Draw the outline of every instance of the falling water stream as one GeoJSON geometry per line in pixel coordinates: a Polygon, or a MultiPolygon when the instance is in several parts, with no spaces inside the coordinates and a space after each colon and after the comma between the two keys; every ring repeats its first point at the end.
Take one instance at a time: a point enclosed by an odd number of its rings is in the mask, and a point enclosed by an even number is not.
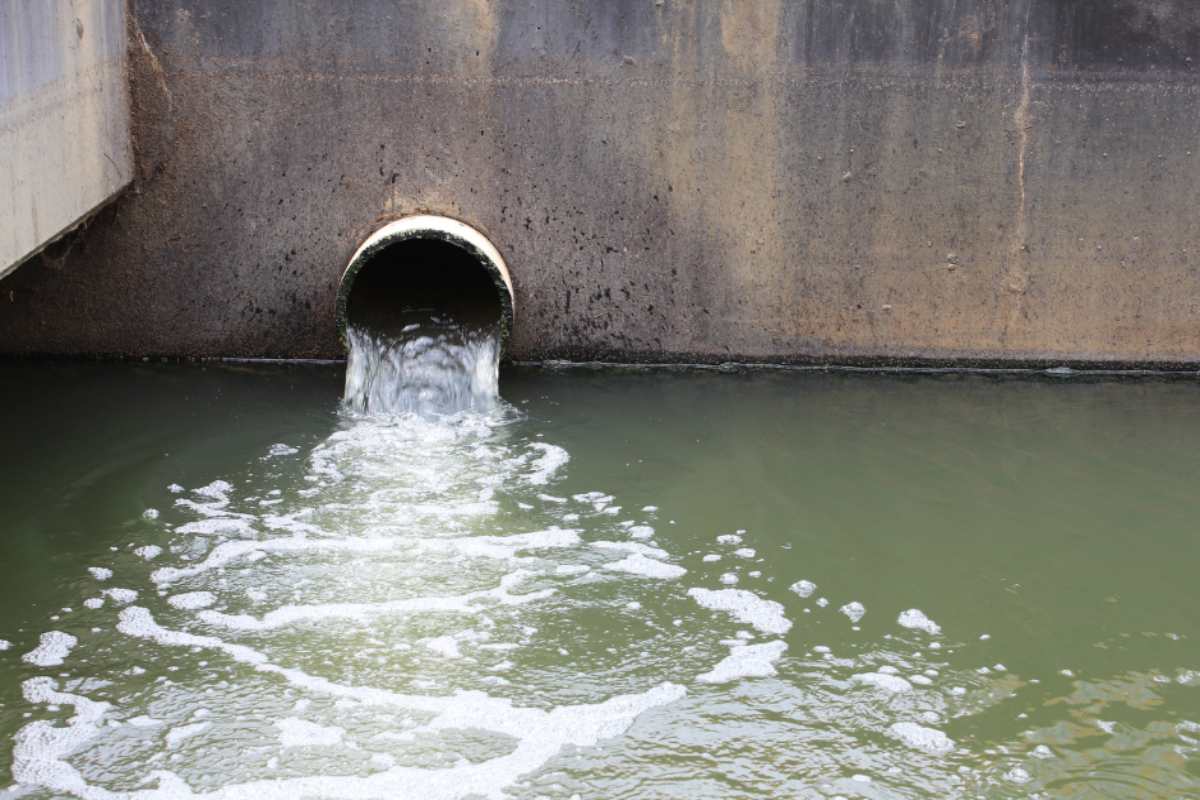
{"type": "Polygon", "coordinates": [[[358,413],[446,415],[467,411],[485,411],[494,407],[498,397],[499,333],[495,326],[480,328],[467,327],[433,313],[421,317],[419,322],[410,322],[394,333],[379,332],[366,328],[351,326],[347,332],[349,348],[344,396],[347,408],[358,413]]]}
{"type": "Polygon", "coordinates": [[[1200,624],[1196,607],[1198,390],[1189,385],[803,375],[513,370],[497,399],[495,343],[414,330],[383,343],[352,331],[345,403],[336,404],[338,371],[313,368],[6,365],[3,377],[29,390],[3,401],[5,414],[24,421],[9,443],[27,469],[3,485],[1,558],[10,579],[0,590],[0,772],[13,777],[0,796],[18,798],[612,798],[1196,796],[1200,745],[1200,624]]]}

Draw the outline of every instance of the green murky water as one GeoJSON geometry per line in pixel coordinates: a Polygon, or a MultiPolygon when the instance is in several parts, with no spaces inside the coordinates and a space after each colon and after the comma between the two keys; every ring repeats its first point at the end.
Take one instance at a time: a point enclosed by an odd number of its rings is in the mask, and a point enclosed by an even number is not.
{"type": "Polygon", "coordinates": [[[313,798],[1200,797],[1200,388],[1191,383],[758,373],[753,374],[506,371],[500,412],[440,423],[338,416],[341,369],[0,364],[6,468],[0,494],[0,696],[0,797],[313,798]]]}

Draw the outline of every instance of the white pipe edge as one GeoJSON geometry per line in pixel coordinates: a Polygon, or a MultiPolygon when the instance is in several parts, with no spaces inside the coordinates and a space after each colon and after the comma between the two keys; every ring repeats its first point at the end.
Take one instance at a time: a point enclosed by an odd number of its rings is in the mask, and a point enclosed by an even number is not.
{"type": "Polygon", "coordinates": [[[510,274],[504,259],[498,250],[480,231],[461,221],[448,217],[429,214],[420,214],[402,218],[388,223],[371,234],[356,250],[343,271],[341,281],[345,281],[352,268],[367,250],[384,242],[430,237],[445,239],[465,245],[488,260],[502,280],[508,293],[509,307],[515,318],[515,297],[510,274]]]}

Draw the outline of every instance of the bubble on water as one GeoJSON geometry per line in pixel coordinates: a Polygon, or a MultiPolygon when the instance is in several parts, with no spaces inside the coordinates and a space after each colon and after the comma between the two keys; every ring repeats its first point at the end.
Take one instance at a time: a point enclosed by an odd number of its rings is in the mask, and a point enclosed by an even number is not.
{"type": "Polygon", "coordinates": [[[898,676],[877,672],[855,674],[850,677],[853,682],[895,693],[907,692],[912,690],[912,685],[906,680],[898,676]]]}
{"type": "Polygon", "coordinates": [[[721,560],[721,556],[718,554],[707,554],[703,556],[702,561],[705,563],[714,563],[721,560]]]}
{"type": "Polygon", "coordinates": [[[736,585],[739,581],[738,576],[732,572],[726,572],[720,576],[720,582],[725,585],[736,585]]]}
{"type": "Polygon", "coordinates": [[[88,598],[83,601],[83,605],[87,608],[92,609],[98,609],[103,607],[105,601],[103,597],[95,597],[91,598],[88,598]]]}
{"type": "Polygon", "coordinates": [[[136,728],[150,728],[162,726],[164,723],[160,720],[154,718],[147,715],[139,715],[125,720],[125,723],[136,728]]]}
{"type": "Polygon", "coordinates": [[[742,644],[731,647],[730,654],[711,670],[696,677],[698,681],[704,683],[723,683],[746,678],[768,677],[776,674],[775,664],[787,649],[787,644],[780,641],[749,645],[742,644]]]}
{"type": "Polygon", "coordinates": [[[569,460],[569,454],[564,448],[543,442],[530,443],[529,447],[542,453],[532,464],[533,471],[527,478],[530,483],[537,485],[546,485],[569,460]]]}
{"type": "Polygon", "coordinates": [[[148,508],[143,511],[142,515],[144,519],[151,520],[155,520],[160,516],[160,512],[154,508],[148,508]]]}
{"type": "Polygon", "coordinates": [[[866,610],[862,603],[857,601],[853,601],[842,606],[839,611],[850,619],[852,623],[857,623],[865,616],[866,610]]]}
{"type": "Polygon", "coordinates": [[[712,590],[701,588],[691,588],[687,592],[698,604],[707,609],[727,613],[737,621],[751,626],[763,633],[781,635],[792,629],[792,622],[786,618],[783,607],[780,603],[762,598],[748,590],[732,589],[712,590]]]}
{"type": "Polygon", "coordinates": [[[910,722],[897,722],[888,727],[889,733],[908,747],[926,752],[935,755],[941,755],[954,750],[954,742],[942,731],[910,722]]]}
{"type": "Polygon", "coordinates": [[[806,598],[810,596],[815,592],[817,585],[809,580],[802,579],[792,584],[789,588],[792,592],[796,594],[802,598],[806,598]]]}
{"type": "Polygon", "coordinates": [[[23,655],[22,660],[30,664],[41,667],[57,666],[63,664],[73,648],[78,644],[78,639],[73,635],[59,631],[49,631],[40,635],[39,642],[35,649],[23,655]]]}
{"type": "Polygon", "coordinates": [[[111,569],[103,567],[88,567],[87,570],[94,579],[98,581],[106,581],[112,577],[113,573],[111,569]]]}
{"type": "Polygon", "coordinates": [[[168,604],[177,609],[186,610],[195,610],[207,608],[213,605],[216,601],[216,597],[212,592],[204,591],[195,591],[171,596],[167,599],[168,604]]]}
{"type": "Polygon", "coordinates": [[[741,536],[736,534],[723,534],[717,536],[716,540],[719,544],[730,545],[736,545],[741,544],[743,540],[741,536]]]}
{"type": "Polygon", "coordinates": [[[1012,783],[1020,785],[1032,781],[1031,775],[1023,768],[1017,765],[1004,773],[1004,779],[1012,783]]]}
{"type": "Polygon", "coordinates": [[[687,573],[686,569],[680,566],[666,563],[648,557],[640,553],[634,553],[621,560],[604,564],[605,569],[651,578],[668,580],[680,578],[687,573]]]}
{"type": "Polygon", "coordinates": [[[910,629],[923,631],[931,635],[937,635],[941,633],[941,627],[923,613],[920,609],[913,608],[904,611],[899,615],[897,621],[900,626],[910,629]]]}
{"type": "Polygon", "coordinates": [[[208,722],[197,722],[179,726],[168,731],[165,738],[168,748],[177,748],[182,742],[203,732],[211,727],[212,723],[208,722]]]}
{"type": "Polygon", "coordinates": [[[445,658],[456,659],[461,657],[461,653],[458,642],[453,636],[439,636],[423,641],[424,646],[431,651],[445,658]]]}
{"type": "Polygon", "coordinates": [[[162,553],[162,547],[155,545],[144,545],[133,550],[133,553],[144,560],[152,560],[162,553]]]}
{"type": "Polygon", "coordinates": [[[286,748],[297,747],[332,746],[341,743],[345,733],[344,729],[336,726],[325,726],[298,718],[290,717],[275,721],[274,725],[279,729],[279,738],[281,746],[286,748]]]}

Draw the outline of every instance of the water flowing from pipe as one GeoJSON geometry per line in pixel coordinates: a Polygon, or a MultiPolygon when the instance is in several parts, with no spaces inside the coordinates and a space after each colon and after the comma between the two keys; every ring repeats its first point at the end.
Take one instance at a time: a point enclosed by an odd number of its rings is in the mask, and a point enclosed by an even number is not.
{"type": "Polygon", "coordinates": [[[489,410],[495,406],[498,395],[499,332],[495,325],[481,328],[430,315],[421,321],[406,324],[396,332],[382,332],[359,326],[351,326],[347,333],[349,348],[344,395],[344,405],[353,412],[388,415],[414,413],[425,416],[489,410]]]}

